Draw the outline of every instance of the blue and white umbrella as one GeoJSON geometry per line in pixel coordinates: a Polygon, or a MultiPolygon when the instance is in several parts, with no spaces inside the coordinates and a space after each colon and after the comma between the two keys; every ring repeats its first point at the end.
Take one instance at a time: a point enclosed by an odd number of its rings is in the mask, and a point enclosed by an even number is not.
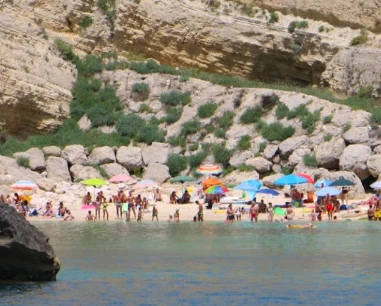
{"type": "Polygon", "coordinates": [[[322,180],[318,180],[314,185],[315,188],[319,188],[326,187],[330,186],[332,183],[332,181],[327,179],[320,179],[322,180]]]}
{"type": "Polygon", "coordinates": [[[341,191],[333,187],[324,187],[315,192],[315,195],[318,196],[323,197],[321,196],[326,196],[327,194],[331,196],[335,196],[341,194],[341,191]]]}
{"type": "Polygon", "coordinates": [[[306,183],[309,181],[305,178],[304,177],[293,174],[288,174],[290,175],[286,175],[274,181],[274,184],[280,186],[290,185],[294,185],[306,183]]]}

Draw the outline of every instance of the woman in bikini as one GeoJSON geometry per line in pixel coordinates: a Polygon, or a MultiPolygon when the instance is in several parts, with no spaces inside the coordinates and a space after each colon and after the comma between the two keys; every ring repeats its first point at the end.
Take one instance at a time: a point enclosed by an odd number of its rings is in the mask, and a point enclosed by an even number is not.
{"type": "Polygon", "coordinates": [[[333,219],[333,213],[334,207],[332,201],[332,200],[329,194],[328,193],[325,199],[325,203],[328,219],[331,220],[333,219]]]}

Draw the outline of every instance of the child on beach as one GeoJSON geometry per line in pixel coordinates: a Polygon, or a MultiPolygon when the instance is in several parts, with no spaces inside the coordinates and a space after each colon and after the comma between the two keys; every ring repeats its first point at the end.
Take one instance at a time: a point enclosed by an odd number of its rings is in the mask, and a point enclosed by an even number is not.
{"type": "Polygon", "coordinates": [[[153,221],[155,217],[158,222],[158,208],[157,210],[156,205],[153,206],[152,215],[152,221],[153,221]]]}
{"type": "Polygon", "coordinates": [[[143,218],[142,212],[142,208],[143,207],[139,206],[137,220],[137,222],[141,222],[143,218]]]}
{"type": "Polygon", "coordinates": [[[178,222],[176,223],[180,222],[180,219],[179,210],[178,208],[174,214],[173,219],[174,217],[174,222],[178,222]]]}

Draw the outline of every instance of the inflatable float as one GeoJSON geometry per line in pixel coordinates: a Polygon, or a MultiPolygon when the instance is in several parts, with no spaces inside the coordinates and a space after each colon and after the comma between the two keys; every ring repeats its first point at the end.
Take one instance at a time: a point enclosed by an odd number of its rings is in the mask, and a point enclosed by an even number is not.
{"type": "Polygon", "coordinates": [[[292,229],[298,229],[311,228],[315,228],[317,227],[311,224],[305,225],[293,225],[289,224],[288,223],[287,228],[292,229]]]}

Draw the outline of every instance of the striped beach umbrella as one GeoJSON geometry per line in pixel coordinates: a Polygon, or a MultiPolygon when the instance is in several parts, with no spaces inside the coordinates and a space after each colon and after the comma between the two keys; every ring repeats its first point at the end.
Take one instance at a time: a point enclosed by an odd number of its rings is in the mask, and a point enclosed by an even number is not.
{"type": "Polygon", "coordinates": [[[38,187],[34,182],[30,181],[22,180],[18,180],[20,181],[17,181],[10,186],[10,188],[14,189],[23,190],[32,190],[37,188],[38,187]]]}
{"type": "Polygon", "coordinates": [[[202,165],[197,168],[196,173],[206,175],[219,174],[223,172],[223,170],[219,165],[205,164],[206,165],[202,165]]]}
{"type": "Polygon", "coordinates": [[[206,189],[205,192],[207,194],[217,195],[218,194],[223,194],[227,192],[228,190],[228,188],[224,186],[216,185],[217,186],[212,186],[206,189]]]}

